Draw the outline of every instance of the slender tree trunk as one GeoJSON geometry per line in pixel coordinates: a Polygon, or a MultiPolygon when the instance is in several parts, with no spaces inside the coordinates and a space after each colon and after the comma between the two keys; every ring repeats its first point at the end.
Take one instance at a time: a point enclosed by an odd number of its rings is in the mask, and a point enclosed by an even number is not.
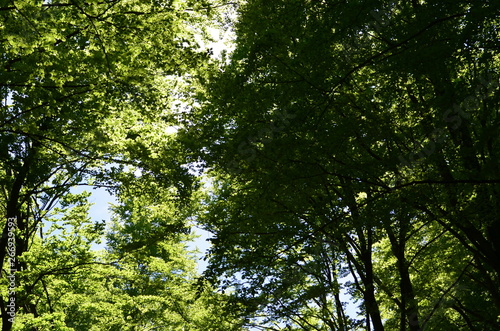
{"type": "Polygon", "coordinates": [[[401,219],[397,237],[393,230],[392,224],[385,223],[385,229],[391,243],[391,248],[393,253],[397,260],[397,268],[400,279],[401,308],[400,317],[400,331],[406,331],[408,326],[410,331],[420,331],[421,329],[418,312],[418,306],[410,276],[408,263],[406,260],[405,251],[407,230],[406,219],[401,219]]]}
{"type": "Polygon", "coordinates": [[[371,256],[371,252],[367,252],[365,251],[362,258],[365,269],[365,276],[363,280],[365,286],[364,297],[365,302],[366,310],[370,317],[375,331],[383,331],[384,328],[379,308],[377,301],[375,297],[375,286],[373,274],[373,266],[371,256]]]}
{"type": "MultiPolygon", "coordinates": [[[[15,220],[18,222],[23,222],[19,203],[22,189],[25,184],[27,177],[37,151],[38,144],[34,142],[33,146],[27,146],[28,155],[27,155],[21,168],[17,174],[11,188],[8,201],[7,202],[5,226],[4,226],[0,240],[0,270],[3,270],[4,266],[4,261],[7,255],[7,249],[9,245],[9,232],[12,231],[12,227],[7,220],[15,220]]],[[[15,313],[17,312],[18,304],[15,290],[10,292],[6,303],[1,299],[0,306],[0,310],[2,314],[2,331],[11,331],[15,313]]],[[[18,259],[21,252],[16,251],[14,255],[15,262],[11,260],[11,264],[14,270],[19,266],[18,259]]],[[[13,277],[14,281],[14,289],[18,285],[13,277]]],[[[14,244],[19,241],[14,240],[14,244]]]]}

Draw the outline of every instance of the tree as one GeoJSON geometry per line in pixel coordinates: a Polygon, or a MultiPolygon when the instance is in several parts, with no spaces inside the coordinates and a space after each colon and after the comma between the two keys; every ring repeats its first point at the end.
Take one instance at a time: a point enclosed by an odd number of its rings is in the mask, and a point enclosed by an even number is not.
{"type": "Polygon", "coordinates": [[[279,1],[268,2],[255,0],[241,4],[236,30],[236,48],[227,65],[213,74],[197,97],[201,105],[185,135],[188,149],[199,152],[215,182],[202,221],[214,235],[207,278],[232,290],[235,299],[243,304],[242,315],[261,327],[271,329],[390,329],[411,330],[452,328],[457,329],[497,329],[500,322],[498,248],[498,148],[498,45],[495,33],[499,10],[498,3],[462,1],[431,3],[419,1],[375,1],[344,4],[339,2],[279,1]],[[346,290],[360,300],[360,315],[348,316],[339,295],[346,290]]]}
{"type": "MultiPolygon", "coordinates": [[[[103,238],[104,224],[97,226],[88,219],[88,192],[77,195],[68,194],[64,198],[61,207],[54,210],[52,217],[45,217],[46,224],[52,224],[50,228],[43,231],[43,236],[35,237],[31,249],[20,258],[28,267],[15,275],[21,286],[17,287],[19,310],[13,330],[42,330],[54,327],[63,330],[153,330],[160,328],[179,330],[187,328],[194,330],[233,330],[238,326],[237,321],[230,316],[222,316],[218,313],[227,303],[225,298],[219,297],[209,287],[199,288],[196,271],[195,256],[187,254],[186,241],[190,240],[189,235],[166,229],[163,237],[158,236],[159,231],[149,232],[144,236],[149,238],[146,244],[136,242],[133,248],[122,249],[127,245],[127,237],[135,226],[136,231],[145,231],[141,227],[144,223],[136,222],[120,214],[126,210],[133,215],[142,214],[145,209],[166,208],[168,204],[153,203],[145,197],[141,197],[142,204],[134,207],[121,205],[116,206],[114,225],[108,233],[108,248],[104,251],[91,250],[91,245],[103,238]]],[[[159,209],[153,219],[162,214],[163,221],[173,220],[172,213],[163,213],[159,209]]]]}
{"type": "MultiPolygon", "coordinates": [[[[136,181],[151,182],[172,200],[184,201],[190,199],[193,179],[183,162],[185,158],[168,129],[175,125],[175,114],[172,110],[176,82],[193,70],[203,67],[208,55],[197,44],[195,36],[210,24],[210,10],[219,3],[180,1],[40,1],[22,0],[4,2],[0,7],[1,33],[0,92],[3,100],[0,112],[0,163],[3,213],[0,243],[0,257],[1,269],[7,277],[9,266],[14,270],[16,291],[8,291],[8,278],[3,278],[0,305],[3,330],[11,330],[14,312],[19,318],[21,329],[43,329],[46,322],[62,329],[88,329],[89,323],[112,316],[112,308],[93,318],[78,316],[71,325],[66,314],[75,314],[74,307],[68,307],[68,297],[57,298],[61,291],[69,291],[69,296],[87,299],[104,288],[102,295],[109,293],[114,296],[118,290],[105,284],[105,274],[117,274],[109,257],[98,257],[89,250],[89,244],[104,233],[101,224],[90,224],[81,210],[63,219],[62,235],[44,238],[39,234],[50,222],[48,217],[57,205],[67,208],[75,203],[78,210],[86,207],[85,196],[76,197],[69,192],[71,188],[80,185],[104,187],[121,196],[136,181]],[[15,254],[11,255],[10,266],[6,261],[10,240],[15,237],[15,254]],[[89,284],[88,292],[82,293],[85,284],[89,284]],[[57,266],[45,266],[49,260],[57,266]],[[17,228],[10,225],[17,221],[17,228]],[[141,180],[136,174],[142,172],[141,180]]],[[[186,220],[176,219],[177,224],[167,224],[157,236],[184,229],[186,220]]],[[[162,243],[180,249],[180,239],[162,243]]],[[[124,321],[112,319],[114,327],[121,329],[124,321]]],[[[89,314],[97,308],[91,305],[80,313],[89,314]]],[[[147,254],[144,261],[153,263],[153,257],[147,254]]],[[[146,282],[148,275],[135,276],[146,282]]],[[[171,270],[161,265],[162,273],[171,270]]]]}

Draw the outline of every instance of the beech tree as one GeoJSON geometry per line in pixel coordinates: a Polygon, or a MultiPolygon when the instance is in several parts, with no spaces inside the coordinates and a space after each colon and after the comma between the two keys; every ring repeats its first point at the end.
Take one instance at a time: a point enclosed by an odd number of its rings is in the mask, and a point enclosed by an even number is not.
{"type": "MultiPolygon", "coordinates": [[[[198,43],[220,3],[189,1],[41,1],[3,1],[0,7],[0,92],[2,99],[0,111],[0,177],[2,213],[0,247],[1,278],[0,305],[3,330],[43,330],[50,327],[65,330],[181,329],[192,322],[191,329],[209,329],[207,322],[215,325],[218,317],[210,318],[211,310],[196,302],[196,281],[191,258],[184,249],[190,222],[180,210],[189,210],[196,187],[194,177],[189,174],[184,155],[174,137],[176,84],[193,71],[204,67],[208,56],[198,43]],[[109,234],[109,251],[100,255],[90,248],[108,232],[104,224],[90,222],[87,213],[88,195],[76,195],[69,190],[80,185],[106,188],[118,198],[120,205],[116,210],[121,236],[109,234]],[[145,197],[152,189],[163,195],[162,199],[145,197]],[[134,200],[127,192],[141,192],[142,200],[134,200]],[[10,239],[15,238],[15,255],[9,248],[10,239]],[[163,214],[150,220],[151,213],[163,214]],[[18,228],[10,225],[15,220],[18,228]]],[[[206,287],[198,296],[215,307],[224,300],[206,287]]],[[[221,316],[220,326],[226,325],[221,316]]]]}
{"type": "Polygon", "coordinates": [[[420,330],[424,329],[497,330],[500,326],[499,198],[499,74],[498,31],[500,4],[492,1],[368,1],[348,2],[289,0],[239,2],[237,18],[220,13],[233,2],[201,1],[11,1],[0,4],[0,95],[0,176],[2,213],[0,310],[3,330],[107,330],[162,329],[225,330],[252,328],[275,330],[420,330]],[[111,224],[89,221],[89,193],[76,194],[70,189],[80,186],[107,188],[117,199],[111,224]],[[186,245],[194,220],[213,234],[207,271],[198,279],[186,245]],[[216,19],[236,32],[235,52],[216,61],[202,47],[204,35],[216,19]],[[97,252],[90,247],[106,239],[106,250],[97,252]],[[357,302],[357,313],[346,309],[347,300],[357,302]]]}
{"type": "Polygon", "coordinates": [[[500,326],[499,219],[498,215],[499,103],[498,2],[361,1],[357,2],[301,1],[252,1],[243,2],[239,9],[234,53],[212,75],[203,77],[204,88],[195,96],[200,104],[185,133],[186,146],[203,160],[214,185],[208,195],[206,211],[199,217],[213,235],[206,278],[226,289],[240,305],[240,313],[250,324],[263,329],[310,330],[420,330],[424,329],[493,330],[500,326]],[[358,314],[346,312],[346,291],[358,302],[358,314]]]}

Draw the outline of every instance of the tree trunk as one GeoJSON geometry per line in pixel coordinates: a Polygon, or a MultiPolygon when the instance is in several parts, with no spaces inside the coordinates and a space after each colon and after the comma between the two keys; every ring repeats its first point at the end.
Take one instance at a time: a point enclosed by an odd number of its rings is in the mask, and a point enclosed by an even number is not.
{"type": "MultiPolygon", "coordinates": [[[[9,238],[14,237],[9,233],[14,230],[15,230],[16,226],[12,227],[8,220],[15,220],[18,222],[23,222],[19,203],[22,189],[26,182],[27,177],[37,151],[37,145],[39,144],[34,143],[33,146],[27,146],[28,154],[14,181],[12,185],[7,203],[6,214],[7,219],[0,240],[0,270],[4,269],[4,263],[9,245],[9,238]]],[[[6,303],[1,299],[0,306],[0,310],[2,314],[2,331],[11,331],[15,314],[17,311],[18,305],[15,288],[18,284],[15,283],[15,277],[13,277],[14,285],[14,290],[10,292],[6,303]]],[[[19,264],[18,261],[18,257],[22,252],[16,250],[9,266],[15,272],[19,264]]],[[[14,249],[16,246],[16,241],[14,238],[14,249]]]]}

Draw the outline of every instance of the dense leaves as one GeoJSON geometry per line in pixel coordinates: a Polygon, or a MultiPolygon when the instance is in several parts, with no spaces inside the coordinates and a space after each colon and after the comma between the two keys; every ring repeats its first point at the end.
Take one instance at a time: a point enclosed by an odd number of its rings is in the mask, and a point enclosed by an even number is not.
{"type": "Polygon", "coordinates": [[[489,1],[401,2],[376,1],[342,2],[320,1],[254,1],[243,3],[236,29],[236,48],[229,63],[216,73],[207,87],[197,117],[187,134],[198,138],[202,143],[200,149],[215,183],[202,222],[214,235],[207,278],[220,281],[244,307],[242,314],[261,327],[271,329],[343,330],[360,329],[390,330],[453,329],[497,329],[500,322],[500,286],[498,200],[499,121],[498,3],[489,1]],[[345,311],[346,291],[359,302],[359,313],[345,311]]]}
{"type": "Polygon", "coordinates": [[[196,279],[194,259],[185,247],[189,237],[189,219],[196,196],[192,195],[198,186],[188,171],[186,156],[175,139],[177,84],[206,64],[208,56],[199,43],[206,38],[204,32],[212,23],[211,7],[217,8],[224,3],[180,1],[41,1],[3,1],[0,5],[0,176],[3,233],[0,242],[0,259],[3,271],[0,304],[3,330],[113,330],[186,329],[233,329],[231,315],[215,316],[214,312],[225,305],[225,297],[214,294],[211,288],[196,279]],[[83,186],[107,188],[118,200],[114,210],[114,225],[88,220],[89,194],[75,195],[75,187],[83,186]],[[107,252],[96,253],[93,247],[107,236],[107,252]],[[10,225],[12,220],[17,220],[17,228],[10,225]],[[10,250],[13,237],[16,251],[10,250]]]}
{"type": "Polygon", "coordinates": [[[239,330],[247,328],[275,330],[497,330],[500,326],[499,109],[500,104],[499,33],[500,4],[495,1],[359,1],[251,0],[238,2],[238,16],[229,11],[236,3],[221,1],[42,1],[20,0],[0,3],[0,177],[2,213],[0,310],[3,330],[239,330]],[[75,186],[104,187],[117,198],[110,224],[89,220],[89,193],[75,193],[75,186]],[[212,234],[208,268],[202,278],[196,275],[194,257],[186,248],[192,222],[199,222],[212,234]],[[234,51],[215,61],[205,49],[213,25],[235,32],[234,51]],[[100,242],[107,244],[103,251],[93,249],[100,242]],[[12,288],[11,267],[15,273],[15,292],[12,288]]]}

